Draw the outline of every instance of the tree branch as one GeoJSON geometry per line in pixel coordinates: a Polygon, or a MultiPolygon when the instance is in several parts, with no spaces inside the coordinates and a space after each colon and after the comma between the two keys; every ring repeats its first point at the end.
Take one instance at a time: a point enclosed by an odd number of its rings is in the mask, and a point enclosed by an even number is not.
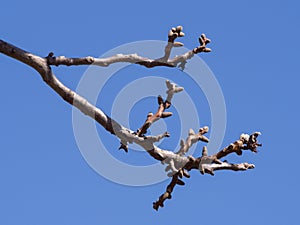
{"type": "Polygon", "coordinates": [[[184,185],[184,182],[179,179],[177,174],[173,176],[171,181],[169,185],[167,186],[166,190],[159,198],[156,202],[153,202],[153,208],[156,210],[160,209],[158,208],[160,207],[164,207],[164,201],[167,199],[171,199],[172,197],[171,193],[172,193],[176,184],[183,185],[184,185]]]}
{"type": "Polygon", "coordinates": [[[147,115],[147,118],[145,122],[140,129],[137,130],[137,135],[139,136],[143,136],[147,131],[152,124],[157,121],[161,118],[166,118],[172,116],[172,113],[170,112],[165,112],[165,110],[169,108],[171,105],[171,101],[173,97],[174,94],[180,92],[184,90],[184,88],[182,87],[177,87],[175,83],[171,83],[168,79],[166,82],[166,84],[168,89],[167,92],[168,95],[166,100],[164,101],[162,97],[160,96],[158,96],[158,103],[159,107],[156,113],[154,115],[152,112],[147,115]]]}
{"type": "MultiPolygon", "coordinates": [[[[174,188],[177,184],[182,185],[186,184],[182,180],[178,179],[183,177],[190,178],[188,171],[194,169],[199,170],[202,175],[206,173],[214,176],[214,171],[225,170],[239,171],[243,171],[255,168],[254,164],[245,163],[235,164],[229,163],[226,161],[223,162],[218,159],[222,158],[229,154],[234,153],[240,154],[241,149],[246,150],[250,150],[254,152],[258,146],[262,145],[257,143],[257,138],[260,132],[255,132],[250,135],[246,134],[242,134],[239,140],[231,144],[220,151],[214,155],[208,156],[208,152],[206,146],[204,146],[202,152],[202,156],[195,159],[194,157],[190,156],[186,157],[190,160],[186,160],[184,165],[181,161],[177,162],[175,156],[173,160],[167,159],[162,162],[168,162],[168,166],[166,167],[166,171],[170,170],[174,173],[168,174],[172,176],[171,183],[167,187],[166,191],[161,195],[157,201],[153,203],[153,207],[156,211],[160,207],[164,207],[164,201],[171,198],[171,194],[174,188]]],[[[195,137],[201,133],[202,128],[200,128],[199,133],[195,135],[194,133],[190,131],[186,143],[191,143],[191,145],[195,143],[195,140],[202,140],[195,137]],[[190,140],[191,136],[194,137],[193,141],[190,140]]],[[[176,154],[181,155],[186,151],[182,150],[189,147],[185,147],[181,146],[180,150],[176,154]]]]}
{"type": "Polygon", "coordinates": [[[197,142],[198,141],[200,141],[208,143],[209,141],[209,139],[203,135],[205,134],[209,131],[209,127],[207,126],[204,127],[199,129],[199,131],[197,134],[191,129],[190,128],[188,136],[185,143],[183,139],[182,139],[180,144],[181,148],[180,149],[177,153],[177,154],[184,155],[187,153],[191,146],[197,142]]]}
{"type": "Polygon", "coordinates": [[[182,46],[183,44],[179,42],[175,42],[176,38],[184,36],[181,25],[170,30],[168,36],[168,43],[165,49],[165,54],[162,58],[153,60],[139,56],[135,54],[125,55],[120,54],[106,58],[96,58],[90,57],[78,58],[54,57],[54,53],[50,53],[47,57],[43,58],[27,52],[0,39],[0,52],[10,57],[22,62],[36,70],[41,76],[45,83],[51,87],[65,101],[77,108],[83,113],[96,121],[108,131],[120,139],[122,148],[128,151],[127,143],[136,143],[142,147],[155,159],[160,161],[166,165],[166,171],[172,170],[168,175],[172,177],[171,183],[168,185],[165,193],[159,197],[158,201],[153,203],[153,208],[157,210],[164,205],[164,201],[171,198],[171,194],[176,185],[184,185],[184,182],[179,178],[190,177],[188,171],[195,169],[199,170],[202,174],[206,173],[214,175],[214,171],[223,170],[231,170],[235,171],[253,169],[255,165],[246,163],[236,164],[232,164],[225,161],[221,163],[220,159],[232,153],[241,155],[243,150],[249,150],[253,152],[257,152],[257,147],[262,146],[257,141],[257,137],[261,134],[257,131],[251,135],[242,134],[239,140],[236,141],[212,156],[208,156],[206,147],[203,148],[201,157],[186,156],[190,147],[198,141],[208,142],[210,140],[203,135],[208,132],[208,127],[201,128],[197,134],[192,130],[189,131],[189,135],[184,143],[182,139],[180,150],[175,153],[171,151],[161,149],[153,144],[164,138],[169,136],[168,132],[155,136],[145,136],[149,127],[155,122],[161,118],[165,118],[172,115],[172,113],[164,111],[170,107],[174,94],[183,91],[183,87],[178,87],[176,84],[166,81],[167,88],[166,92],[167,96],[165,101],[160,95],[158,98],[158,111],[154,114],[148,114],[147,119],[140,129],[136,132],[124,127],[105,114],[102,110],[93,105],[84,98],[73,91],[60,82],[51,69],[50,65],[65,65],[69,66],[74,65],[92,65],[107,66],[113,63],[122,62],[128,62],[142,65],[146,67],[165,66],[174,67],[181,63],[179,66],[183,69],[186,61],[201,52],[211,52],[206,46],[210,41],[203,33],[199,39],[200,46],[182,55],[169,59],[171,50],[174,47],[182,46]]]}
{"type": "Polygon", "coordinates": [[[210,52],[212,49],[206,48],[206,44],[210,43],[210,40],[203,34],[199,37],[199,41],[200,45],[192,50],[187,52],[184,54],[175,57],[171,59],[169,59],[171,51],[173,47],[180,47],[184,44],[180,42],[175,42],[176,38],[185,36],[182,31],[183,27],[178,25],[176,28],[172,28],[169,32],[168,37],[168,42],[165,48],[165,53],[163,57],[156,59],[152,59],[145,57],[140,56],[137,54],[118,54],[110,57],[104,58],[97,58],[90,56],[79,58],[69,58],[62,56],[55,57],[53,52],[50,52],[46,58],[48,65],[53,65],[58,66],[63,65],[67,66],[86,65],[94,65],[99,66],[106,67],[112,64],[120,62],[125,62],[134,64],[138,64],[146,67],[151,68],[159,66],[172,67],[176,67],[180,63],[185,65],[186,61],[192,58],[196,54],[203,52],[210,52]]]}
{"type": "MultiPolygon", "coordinates": [[[[38,72],[46,83],[48,85],[67,102],[77,108],[83,113],[96,121],[108,131],[112,134],[117,136],[121,141],[122,144],[132,143],[136,143],[142,147],[154,158],[160,161],[162,161],[168,158],[178,158],[177,160],[185,161],[186,159],[179,159],[177,155],[170,151],[162,150],[154,145],[155,139],[142,137],[136,135],[136,133],[129,129],[124,127],[114,120],[108,116],[100,109],[96,107],[90,103],[84,98],[67,87],[59,81],[52,71],[50,67],[47,63],[47,59],[37,56],[31,53],[25,51],[2,40],[0,40],[0,52],[6,55],[24,63],[33,68],[38,72]]],[[[174,93],[178,92],[184,88],[175,89],[177,88],[171,89],[169,87],[168,92],[169,90],[168,99],[172,97],[174,93]]],[[[172,87],[176,87],[175,83],[172,87]]]]}
{"type": "Polygon", "coordinates": [[[52,72],[52,71],[48,64],[46,59],[40,57],[16,47],[0,39],[0,52],[6,55],[24,63],[33,68],[39,73],[44,81],[58,94],[67,102],[77,108],[83,113],[96,120],[100,124],[108,131],[113,134],[115,134],[115,129],[113,128],[118,126],[116,122],[114,121],[99,109],[90,103],[84,98],[62,84],[52,72]]]}
{"type": "Polygon", "coordinates": [[[250,135],[246,134],[241,134],[240,139],[231,144],[220,151],[214,155],[214,158],[219,159],[220,159],[228,155],[228,154],[235,153],[238,155],[242,155],[242,150],[250,150],[253,152],[257,153],[257,147],[262,146],[262,145],[257,142],[257,137],[262,133],[258,132],[255,132],[250,135]]]}
{"type": "MultiPolygon", "coordinates": [[[[233,164],[225,162],[220,163],[222,164],[204,164],[203,167],[204,171],[205,169],[205,173],[207,173],[211,174],[213,171],[224,170],[242,171],[255,168],[256,167],[252,164],[247,163],[233,164]]],[[[159,198],[156,202],[153,202],[153,210],[154,208],[157,212],[159,208],[160,207],[164,207],[164,201],[172,198],[172,193],[176,185],[184,186],[186,184],[180,179],[179,178],[179,174],[172,175],[172,179],[170,183],[167,187],[166,190],[159,198]]],[[[188,176],[185,177],[189,178],[188,176]]]]}

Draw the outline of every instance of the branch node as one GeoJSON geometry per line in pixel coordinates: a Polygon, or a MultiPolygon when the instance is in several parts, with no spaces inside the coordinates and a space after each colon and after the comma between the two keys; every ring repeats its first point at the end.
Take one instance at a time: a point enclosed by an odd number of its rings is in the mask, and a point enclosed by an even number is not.
{"type": "Polygon", "coordinates": [[[200,44],[201,45],[193,49],[193,53],[196,54],[200,53],[201,52],[211,52],[211,49],[206,47],[206,45],[210,43],[211,41],[211,40],[207,38],[205,34],[201,34],[201,35],[198,39],[198,40],[200,44]]]}
{"type": "Polygon", "coordinates": [[[46,58],[52,58],[54,55],[53,51],[52,53],[51,51],[46,58]]]}
{"type": "Polygon", "coordinates": [[[120,150],[123,149],[127,154],[128,152],[128,145],[127,144],[123,144],[121,141],[120,146],[118,149],[120,150]]]}
{"type": "Polygon", "coordinates": [[[174,27],[169,30],[168,37],[168,42],[174,43],[174,42],[176,38],[185,36],[186,35],[182,32],[183,28],[182,26],[177,26],[175,29],[174,27]]]}

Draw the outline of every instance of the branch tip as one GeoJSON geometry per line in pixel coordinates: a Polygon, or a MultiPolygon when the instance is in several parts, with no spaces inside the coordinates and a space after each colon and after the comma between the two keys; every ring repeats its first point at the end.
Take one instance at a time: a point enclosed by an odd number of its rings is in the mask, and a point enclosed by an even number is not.
{"type": "Polygon", "coordinates": [[[183,28],[182,26],[178,26],[176,27],[177,28],[173,27],[169,30],[168,37],[168,42],[173,43],[174,43],[174,42],[176,38],[185,36],[186,35],[182,32],[183,28]]]}
{"type": "Polygon", "coordinates": [[[211,41],[211,40],[207,38],[205,34],[201,34],[199,38],[198,39],[200,46],[197,47],[193,49],[193,53],[196,54],[201,53],[199,52],[204,52],[206,53],[211,52],[211,49],[206,47],[206,45],[210,43],[211,41]]]}

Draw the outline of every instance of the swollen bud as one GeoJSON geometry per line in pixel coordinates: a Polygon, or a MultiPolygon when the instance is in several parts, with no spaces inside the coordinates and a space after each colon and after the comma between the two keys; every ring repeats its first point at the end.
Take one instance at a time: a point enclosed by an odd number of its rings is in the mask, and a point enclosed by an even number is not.
{"type": "Polygon", "coordinates": [[[211,52],[211,49],[209,48],[204,48],[203,52],[211,52]]]}
{"type": "Polygon", "coordinates": [[[179,185],[183,186],[184,185],[186,184],[181,180],[179,178],[176,183],[179,185]]]}
{"type": "Polygon", "coordinates": [[[172,116],[172,112],[163,112],[161,116],[161,118],[166,118],[172,116]]]}
{"type": "Polygon", "coordinates": [[[184,46],[184,44],[180,42],[174,42],[173,45],[173,47],[180,47],[184,46]]]}
{"type": "Polygon", "coordinates": [[[176,29],[178,32],[182,31],[183,27],[181,26],[177,26],[176,29]]]}

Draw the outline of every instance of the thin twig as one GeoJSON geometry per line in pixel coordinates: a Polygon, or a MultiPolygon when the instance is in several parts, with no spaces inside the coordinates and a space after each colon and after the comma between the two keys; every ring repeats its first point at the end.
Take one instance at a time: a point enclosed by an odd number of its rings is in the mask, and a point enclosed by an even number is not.
{"type": "Polygon", "coordinates": [[[169,58],[173,47],[180,47],[184,44],[180,42],[175,42],[176,38],[185,36],[182,31],[183,27],[179,26],[170,30],[168,34],[168,42],[165,48],[165,52],[163,57],[156,59],[152,59],[145,57],[140,56],[137,54],[119,54],[105,58],[97,58],[90,56],[78,58],[70,58],[63,56],[59,56],[55,57],[53,52],[50,52],[46,58],[48,65],[53,65],[58,66],[63,65],[67,66],[88,65],[93,65],[105,67],[115,63],[124,62],[141,65],[150,68],[161,66],[168,67],[177,67],[180,62],[181,67],[185,65],[186,61],[192,58],[196,54],[203,52],[209,52],[212,50],[205,46],[211,41],[203,34],[199,37],[199,41],[200,45],[192,50],[187,52],[183,54],[170,59],[169,58]]]}

